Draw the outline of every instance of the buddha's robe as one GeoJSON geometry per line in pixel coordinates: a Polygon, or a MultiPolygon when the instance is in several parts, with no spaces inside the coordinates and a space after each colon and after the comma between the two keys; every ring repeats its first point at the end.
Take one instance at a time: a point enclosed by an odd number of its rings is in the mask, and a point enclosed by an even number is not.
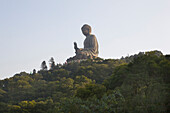
{"type": "Polygon", "coordinates": [[[89,35],[89,37],[88,35],[84,41],[84,49],[81,50],[81,54],[88,56],[95,57],[97,57],[99,53],[98,50],[98,43],[96,38],[95,35],[89,35]]]}

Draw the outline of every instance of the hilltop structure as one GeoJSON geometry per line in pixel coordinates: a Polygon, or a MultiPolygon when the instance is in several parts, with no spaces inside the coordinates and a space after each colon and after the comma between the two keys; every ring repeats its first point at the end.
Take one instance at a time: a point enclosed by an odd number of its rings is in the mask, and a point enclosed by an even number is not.
{"type": "Polygon", "coordinates": [[[83,34],[87,37],[86,38],[84,41],[84,48],[79,48],[78,49],[77,44],[78,43],[74,42],[74,47],[76,55],[74,57],[70,57],[69,59],[67,59],[68,64],[70,62],[77,62],[84,61],[84,60],[97,58],[99,53],[98,48],[98,42],[95,36],[96,35],[91,34],[91,26],[90,26],[86,24],[81,28],[83,34]]]}

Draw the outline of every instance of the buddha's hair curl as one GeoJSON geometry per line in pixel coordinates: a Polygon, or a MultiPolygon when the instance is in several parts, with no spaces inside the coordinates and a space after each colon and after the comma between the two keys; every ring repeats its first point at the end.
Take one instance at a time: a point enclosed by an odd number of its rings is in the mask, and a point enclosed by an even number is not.
{"type": "Polygon", "coordinates": [[[82,30],[85,28],[89,30],[90,34],[91,32],[91,26],[87,24],[84,24],[81,29],[82,30]]]}

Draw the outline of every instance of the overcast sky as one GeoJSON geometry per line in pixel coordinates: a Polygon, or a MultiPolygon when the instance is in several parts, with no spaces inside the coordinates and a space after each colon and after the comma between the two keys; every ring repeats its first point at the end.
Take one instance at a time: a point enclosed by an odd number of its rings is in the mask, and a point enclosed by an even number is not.
{"type": "Polygon", "coordinates": [[[17,73],[24,71],[30,73],[34,68],[39,70],[41,62],[44,60],[48,63],[50,57],[54,57],[56,63],[64,63],[66,59],[74,55],[73,42],[76,41],[79,47],[83,47],[83,42],[85,38],[81,32],[82,25],[87,23],[92,26],[92,33],[95,34],[99,43],[99,57],[106,58],[120,58],[123,56],[132,55],[141,52],[153,50],[158,50],[166,54],[170,53],[170,0],[0,0],[0,79],[10,77],[17,73]]]}

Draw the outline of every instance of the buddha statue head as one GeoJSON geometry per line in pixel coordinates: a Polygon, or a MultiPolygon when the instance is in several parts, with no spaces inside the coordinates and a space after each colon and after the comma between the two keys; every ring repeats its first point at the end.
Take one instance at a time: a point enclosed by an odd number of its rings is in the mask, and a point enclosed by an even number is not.
{"type": "Polygon", "coordinates": [[[83,34],[86,36],[91,34],[91,27],[89,25],[85,24],[84,24],[81,29],[83,34]]]}

